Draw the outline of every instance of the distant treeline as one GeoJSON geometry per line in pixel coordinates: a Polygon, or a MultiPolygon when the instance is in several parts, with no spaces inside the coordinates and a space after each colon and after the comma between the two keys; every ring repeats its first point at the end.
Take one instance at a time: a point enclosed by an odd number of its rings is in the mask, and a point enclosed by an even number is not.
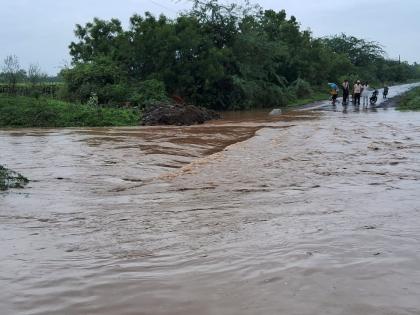
{"type": "MultiPolygon", "coordinates": [[[[31,83],[58,83],[63,80],[58,75],[52,76],[44,73],[38,68],[38,65],[30,65],[29,70],[21,69],[18,62],[19,62],[16,56],[7,56],[6,60],[11,57],[16,58],[16,62],[18,63],[19,68],[12,74],[16,77],[14,79],[16,84],[31,83]],[[38,73],[34,73],[35,70],[38,73]]],[[[10,83],[10,69],[7,69],[6,65],[2,65],[4,66],[0,70],[0,84],[2,85],[10,83]]]]}
{"type": "Polygon", "coordinates": [[[59,83],[51,82],[41,82],[34,85],[26,83],[19,83],[14,86],[12,86],[6,83],[0,83],[0,93],[4,94],[22,96],[35,97],[44,96],[52,98],[57,98],[60,90],[61,90],[63,85],[59,83]]]}
{"type": "Polygon", "coordinates": [[[48,76],[46,73],[42,72],[38,64],[31,64],[27,70],[21,68],[18,57],[14,55],[10,55],[5,58],[2,66],[0,69],[0,93],[2,94],[26,96],[30,96],[37,97],[41,96],[56,97],[60,88],[59,82],[60,80],[58,76],[48,76]]]}

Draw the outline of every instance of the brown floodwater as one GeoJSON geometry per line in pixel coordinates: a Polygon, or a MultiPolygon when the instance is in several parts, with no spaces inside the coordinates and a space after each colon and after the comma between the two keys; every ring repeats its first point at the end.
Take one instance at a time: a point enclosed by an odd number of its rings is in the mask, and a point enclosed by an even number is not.
{"type": "MultiPolygon", "coordinates": [[[[319,104],[310,111],[293,111],[272,118],[264,111],[226,114],[223,120],[199,126],[182,127],[88,128],[58,129],[12,129],[0,131],[0,163],[27,176],[31,181],[27,188],[0,193],[0,314],[7,314],[304,314],[361,314],[420,314],[420,113],[400,112],[390,108],[356,111],[351,105],[344,113],[339,105],[335,110],[324,104],[319,104]]],[[[408,86],[392,87],[390,95],[404,91],[408,86]]]]}

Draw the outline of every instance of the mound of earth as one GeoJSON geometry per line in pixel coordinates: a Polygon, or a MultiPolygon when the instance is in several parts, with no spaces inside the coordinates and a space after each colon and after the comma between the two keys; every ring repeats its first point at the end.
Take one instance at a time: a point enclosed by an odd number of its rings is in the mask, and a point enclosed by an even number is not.
{"type": "Polygon", "coordinates": [[[4,191],[10,188],[22,188],[29,182],[27,178],[18,173],[8,169],[0,165],[0,191],[4,191]]]}
{"type": "Polygon", "coordinates": [[[220,118],[220,114],[215,111],[192,105],[160,103],[146,109],[143,114],[142,125],[188,125],[201,124],[207,121],[220,118]]]}

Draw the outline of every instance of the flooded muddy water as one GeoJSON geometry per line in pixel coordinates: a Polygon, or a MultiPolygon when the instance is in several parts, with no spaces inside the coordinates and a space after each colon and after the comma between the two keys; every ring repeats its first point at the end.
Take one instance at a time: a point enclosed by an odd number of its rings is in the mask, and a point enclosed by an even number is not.
{"type": "MultiPolygon", "coordinates": [[[[351,105],[344,114],[340,106],[333,110],[325,104],[318,104],[315,111],[296,111],[272,118],[264,112],[225,116],[223,120],[193,127],[166,127],[0,130],[0,163],[23,174],[32,180],[27,189],[0,193],[0,314],[301,314],[420,314],[420,113],[398,112],[391,108],[355,111],[351,105]]],[[[390,94],[403,92],[408,86],[391,89],[390,94]]]]}

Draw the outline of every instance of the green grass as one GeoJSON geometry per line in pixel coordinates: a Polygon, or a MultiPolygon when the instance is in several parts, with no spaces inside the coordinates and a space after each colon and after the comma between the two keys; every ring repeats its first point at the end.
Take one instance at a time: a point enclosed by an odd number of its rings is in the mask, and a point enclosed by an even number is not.
{"type": "Polygon", "coordinates": [[[406,83],[416,83],[420,82],[420,79],[416,78],[418,79],[410,79],[405,82],[406,83]]]}
{"type": "Polygon", "coordinates": [[[95,107],[86,105],[69,103],[52,99],[42,98],[37,99],[35,98],[20,96],[12,96],[0,95],[0,128],[11,127],[69,127],[100,126],[128,126],[139,125],[140,114],[137,110],[107,107],[95,107]]]}
{"type": "Polygon", "coordinates": [[[4,191],[10,188],[23,188],[29,181],[29,180],[20,174],[10,170],[0,165],[0,191],[4,191]]]}
{"type": "Polygon", "coordinates": [[[405,94],[400,101],[400,102],[397,108],[398,110],[411,111],[420,111],[420,87],[417,87],[405,94]]]}
{"type": "Polygon", "coordinates": [[[318,101],[327,100],[329,99],[329,95],[328,92],[315,92],[309,97],[305,98],[301,98],[291,102],[286,106],[289,107],[296,107],[312,103],[318,101]]]}

